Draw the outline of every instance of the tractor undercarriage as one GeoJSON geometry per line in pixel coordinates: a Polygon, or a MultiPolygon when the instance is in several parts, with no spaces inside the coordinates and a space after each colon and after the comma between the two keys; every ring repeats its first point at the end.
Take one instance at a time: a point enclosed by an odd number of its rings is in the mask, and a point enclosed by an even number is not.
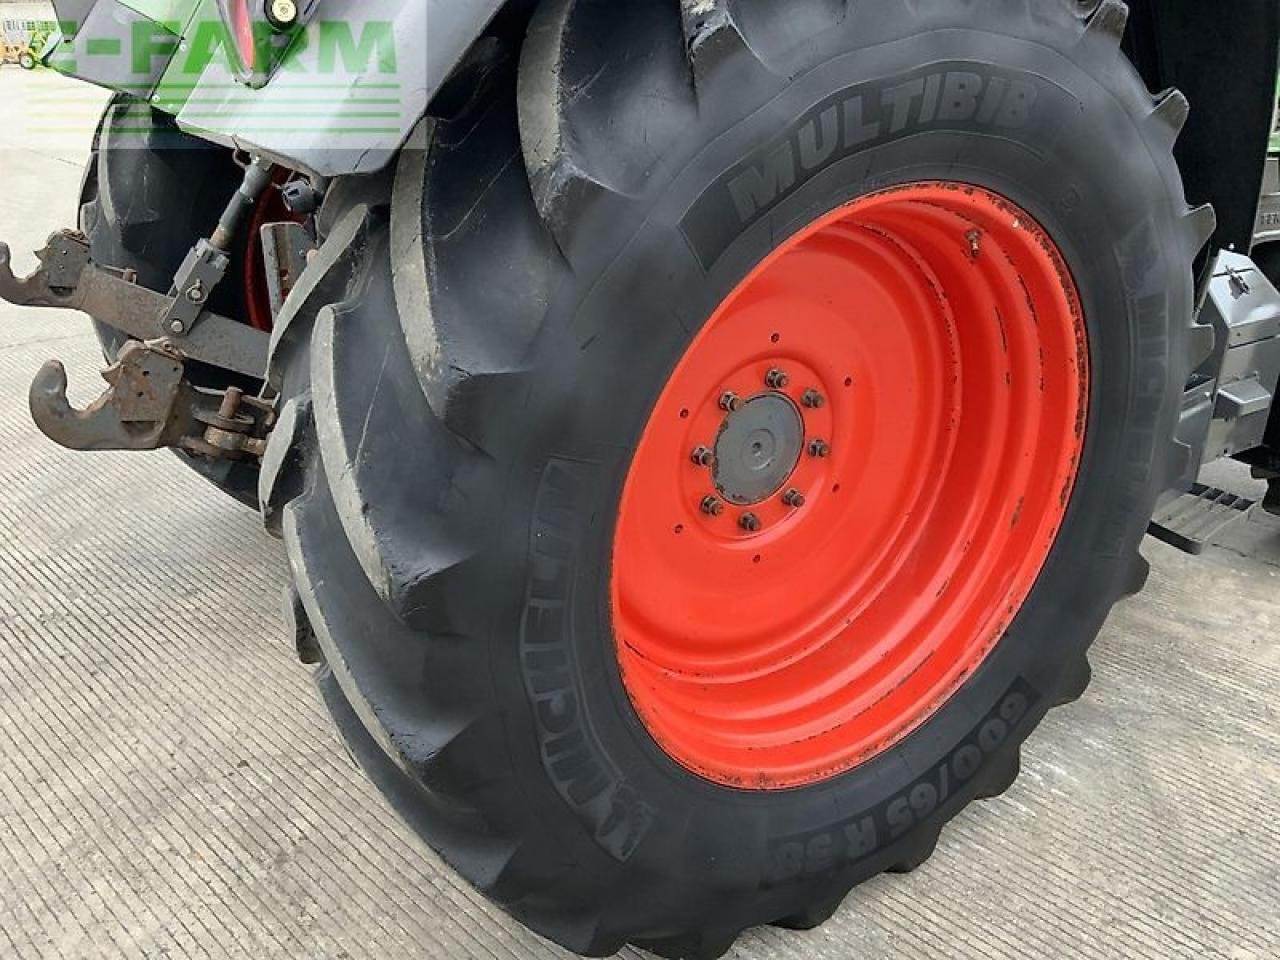
{"type": "MultiPolygon", "coordinates": [[[[77,230],[59,231],[36,255],[40,265],[30,277],[18,278],[12,273],[9,248],[0,242],[0,298],[17,305],[79,310],[128,338],[103,376],[109,385],[105,393],[84,410],[76,410],[68,403],[66,370],[53,359],[38,372],[30,391],[30,408],[36,424],[50,439],[72,450],[149,450],[170,447],[207,459],[260,460],[275,419],[274,401],[267,390],[253,397],[236,385],[217,391],[192,384],[184,372],[189,361],[258,381],[264,379],[271,337],[242,318],[231,318],[209,310],[210,297],[226,277],[231,261],[230,250],[246,229],[249,215],[272,185],[273,167],[257,161],[246,165],[242,186],[231,198],[215,232],[192,247],[166,294],[140,286],[133,270],[94,263],[88,238],[77,230]]],[[[316,243],[307,229],[295,221],[262,225],[260,240],[274,315],[301,277],[316,243]]]]}

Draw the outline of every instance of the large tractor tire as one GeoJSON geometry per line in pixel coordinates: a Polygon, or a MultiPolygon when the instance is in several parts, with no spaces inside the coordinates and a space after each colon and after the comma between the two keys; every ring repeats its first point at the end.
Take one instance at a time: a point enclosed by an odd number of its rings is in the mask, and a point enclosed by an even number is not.
{"type": "MultiPolygon", "coordinates": [[[[244,175],[231,151],[178,131],[169,117],[128,96],[117,96],[108,106],[96,132],[81,192],[80,229],[90,240],[93,261],[104,266],[133,269],[140,285],[162,292],[168,291],[184,258],[196,242],[211,233],[244,175]]],[[[246,243],[236,252],[227,277],[210,298],[210,309],[223,315],[251,320],[269,330],[270,324],[248,281],[257,264],[246,235],[246,243]]],[[[243,504],[256,508],[257,467],[247,462],[217,461],[184,453],[178,455],[196,471],[243,504]]],[[[254,394],[262,383],[197,363],[187,364],[187,376],[199,387],[220,390],[233,385],[254,394]]],[[[95,321],[94,328],[108,359],[113,359],[127,338],[120,331],[95,321]]]]}
{"type": "Polygon", "coordinates": [[[535,931],[585,955],[606,955],[632,943],[667,957],[717,958],[751,925],[817,926],[858,882],[923,863],[947,822],[972,800],[1002,793],[1018,775],[1020,746],[1050,708],[1079,698],[1090,676],[1086,653],[1116,599],[1139,590],[1147,569],[1137,550],[1157,497],[1184,471],[1187,453],[1173,439],[1182,387],[1206,339],[1194,329],[1192,262],[1214,225],[1211,210],[1188,208],[1172,151],[1188,105],[1175,91],[1153,98],[1121,51],[1124,4],[1017,0],[697,0],[544,0],[518,51],[490,37],[467,64],[471,91],[425,125],[426,150],[405,153],[388,194],[369,183],[331,191],[320,262],[333,296],[299,308],[279,336],[271,370],[285,403],[263,474],[263,509],[281,526],[296,587],[288,610],[353,755],[402,813],[455,870],[535,931]]]}

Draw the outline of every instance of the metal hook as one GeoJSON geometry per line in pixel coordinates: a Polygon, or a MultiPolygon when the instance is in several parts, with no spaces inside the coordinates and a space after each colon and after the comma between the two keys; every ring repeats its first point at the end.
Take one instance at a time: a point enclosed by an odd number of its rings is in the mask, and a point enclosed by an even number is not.
{"type": "Polygon", "coordinates": [[[36,253],[41,265],[34,273],[24,278],[17,278],[11,268],[11,252],[8,244],[0,243],[0,298],[16,305],[61,307],[74,306],[77,285],[81,274],[89,261],[88,243],[79,235],[64,231],[52,235],[44,248],[36,253]]]}
{"type": "Polygon", "coordinates": [[[47,437],[65,447],[76,450],[148,450],[166,446],[182,379],[183,367],[179,360],[147,344],[132,342],[122,348],[118,362],[102,374],[111,387],[83,411],[72,407],[66,393],[68,382],[65,367],[58,361],[48,361],[35,376],[29,392],[29,406],[36,425],[47,437]]]}

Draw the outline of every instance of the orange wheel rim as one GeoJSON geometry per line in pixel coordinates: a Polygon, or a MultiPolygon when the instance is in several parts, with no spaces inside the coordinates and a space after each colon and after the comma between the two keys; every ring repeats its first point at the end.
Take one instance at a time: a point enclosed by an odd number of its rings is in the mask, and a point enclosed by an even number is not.
{"type": "Polygon", "coordinates": [[[614,544],[611,599],[618,660],[629,697],[652,737],[678,763],[713,782],[753,789],[778,789],[820,782],[882,753],[929,719],[988,656],[1030,593],[1060,529],[1079,468],[1089,392],[1088,344],[1077,291],[1057,245],[1029,214],[990,191],[959,183],[926,182],[880,191],[828,213],[775,250],[721,304],[682,356],[643,430],[622,494],[614,544]]]}

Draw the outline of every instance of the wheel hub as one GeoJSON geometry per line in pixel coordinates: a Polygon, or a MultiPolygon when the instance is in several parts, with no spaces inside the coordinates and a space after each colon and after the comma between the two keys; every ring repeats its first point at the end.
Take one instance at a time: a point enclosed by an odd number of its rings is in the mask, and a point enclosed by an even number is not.
{"type": "Polygon", "coordinates": [[[735,505],[750,505],[762,502],[781,490],[798,463],[804,443],[804,422],[795,404],[782,393],[769,392],[755,396],[725,418],[714,448],[713,482],[722,497],[735,505]]]}

